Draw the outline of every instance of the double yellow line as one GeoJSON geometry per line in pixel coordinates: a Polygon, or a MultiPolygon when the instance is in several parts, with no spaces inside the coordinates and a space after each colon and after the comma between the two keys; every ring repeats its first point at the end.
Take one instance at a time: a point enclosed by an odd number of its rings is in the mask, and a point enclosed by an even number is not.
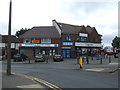
{"type": "Polygon", "coordinates": [[[33,77],[29,76],[16,73],[11,73],[22,77],[24,77],[32,80],[43,84],[48,87],[53,89],[54,90],[63,90],[61,88],[50,83],[41,79],[40,79],[33,77]]]}
{"type": "MultiPolygon", "coordinates": [[[[38,83],[44,84],[46,86],[54,90],[63,90],[61,88],[50,83],[41,79],[40,79],[33,77],[21,74],[15,73],[12,72],[12,74],[20,76],[26,78],[30,79],[37,82],[38,83]]],[[[0,70],[0,72],[6,72],[1,70],[0,70]]]]}

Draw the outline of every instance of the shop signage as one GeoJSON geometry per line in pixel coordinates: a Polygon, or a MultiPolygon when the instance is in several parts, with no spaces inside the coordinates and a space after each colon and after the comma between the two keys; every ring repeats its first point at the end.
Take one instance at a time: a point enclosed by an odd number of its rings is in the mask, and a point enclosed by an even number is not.
{"type": "Polygon", "coordinates": [[[32,43],[37,44],[41,43],[40,42],[40,40],[32,40],[32,43]]]}
{"type": "Polygon", "coordinates": [[[86,37],[88,37],[88,34],[83,33],[79,33],[79,36],[86,37]]]}
{"type": "Polygon", "coordinates": [[[71,47],[62,47],[62,49],[71,49],[71,47]]]}
{"type": "Polygon", "coordinates": [[[86,47],[101,47],[103,46],[99,43],[100,44],[94,43],[85,43],[75,42],[75,46],[79,46],[83,47],[81,46],[86,47]]]}
{"type": "Polygon", "coordinates": [[[75,45],[74,44],[73,42],[62,42],[62,45],[71,46],[75,45]]]}
{"type": "Polygon", "coordinates": [[[38,47],[36,46],[43,47],[58,47],[58,44],[21,44],[21,46],[26,47],[38,47]]]}

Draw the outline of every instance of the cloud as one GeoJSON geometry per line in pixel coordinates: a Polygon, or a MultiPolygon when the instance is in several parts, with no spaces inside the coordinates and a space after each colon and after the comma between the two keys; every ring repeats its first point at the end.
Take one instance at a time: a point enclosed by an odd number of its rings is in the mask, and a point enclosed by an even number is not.
{"type": "MultiPolygon", "coordinates": [[[[13,0],[12,15],[12,34],[15,34],[16,31],[22,28],[30,28],[34,26],[48,26],[52,25],[52,20],[55,19],[59,22],[60,22],[77,25],[89,25],[96,28],[98,32],[99,33],[103,35],[104,39],[104,43],[108,43],[111,42],[112,38],[109,36],[116,36],[118,32],[118,3],[113,1],[114,0],[108,0],[113,2],[101,2],[107,0],[101,0],[103,1],[97,0],[89,0],[91,1],[85,0],[44,0],[13,0]],[[97,2],[98,1],[100,2],[97,2]],[[110,42],[107,42],[108,41],[110,42]]],[[[1,11],[0,18],[0,33],[7,34],[7,30],[6,32],[8,21],[9,4],[9,0],[2,0],[0,4],[0,13],[1,11]]]]}

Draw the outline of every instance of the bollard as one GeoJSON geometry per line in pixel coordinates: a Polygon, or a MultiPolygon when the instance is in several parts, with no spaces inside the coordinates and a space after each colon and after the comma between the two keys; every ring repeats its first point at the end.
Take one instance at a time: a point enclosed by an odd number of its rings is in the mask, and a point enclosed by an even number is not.
{"type": "Polygon", "coordinates": [[[93,60],[93,56],[92,55],[91,60],[93,60]]]}
{"type": "Polygon", "coordinates": [[[84,62],[84,56],[82,59],[82,62],[84,62]]]}
{"type": "Polygon", "coordinates": [[[100,64],[102,64],[102,56],[100,59],[100,64]]]}
{"type": "Polygon", "coordinates": [[[111,56],[109,54],[109,63],[111,63],[111,56]]]}
{"type": "Polygon", "coordinates": [[[45,62],[46,60],[46,63],[48,63],[48,59],[46,58],[45,62]]]}
{"type": "Polygon", "coordinates": [[[28,63],[30,64],[30,57],[28,60],[29,62],[28,63]]]}
{"type": "Polygon", "coordinates": [[[44,58],[46,62],[47,64],[48,62],[48,57],[44,57],[44,58]]]}
{"type": "Polygon", "coordinates": [[[77,64],[79,64],[79,57],[77,57],[77,64]]]}
{"type": "Polygon", "coordinates": [[[80,58],[79,61],[80,69],[82,69],[82,58],[80,58]]]}
{"type": "Polygon", "coordinates": [[[88,65],[89,63],[89,59],[87,55],[86,60],[88,65]]]}

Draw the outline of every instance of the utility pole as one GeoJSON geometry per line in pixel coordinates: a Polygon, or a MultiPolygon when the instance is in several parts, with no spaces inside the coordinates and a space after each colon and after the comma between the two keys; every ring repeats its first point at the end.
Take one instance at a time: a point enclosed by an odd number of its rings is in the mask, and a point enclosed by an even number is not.
{"type": "Polygon", "coordinates": [[[12,14],[11,16],[12,12],[12,0],[10,0],[9,13],[9,17],[8,30],[8,43],[7,47],[8,45],[7,52],[7,75],[11,75],[11,18],[12,14]]]}

